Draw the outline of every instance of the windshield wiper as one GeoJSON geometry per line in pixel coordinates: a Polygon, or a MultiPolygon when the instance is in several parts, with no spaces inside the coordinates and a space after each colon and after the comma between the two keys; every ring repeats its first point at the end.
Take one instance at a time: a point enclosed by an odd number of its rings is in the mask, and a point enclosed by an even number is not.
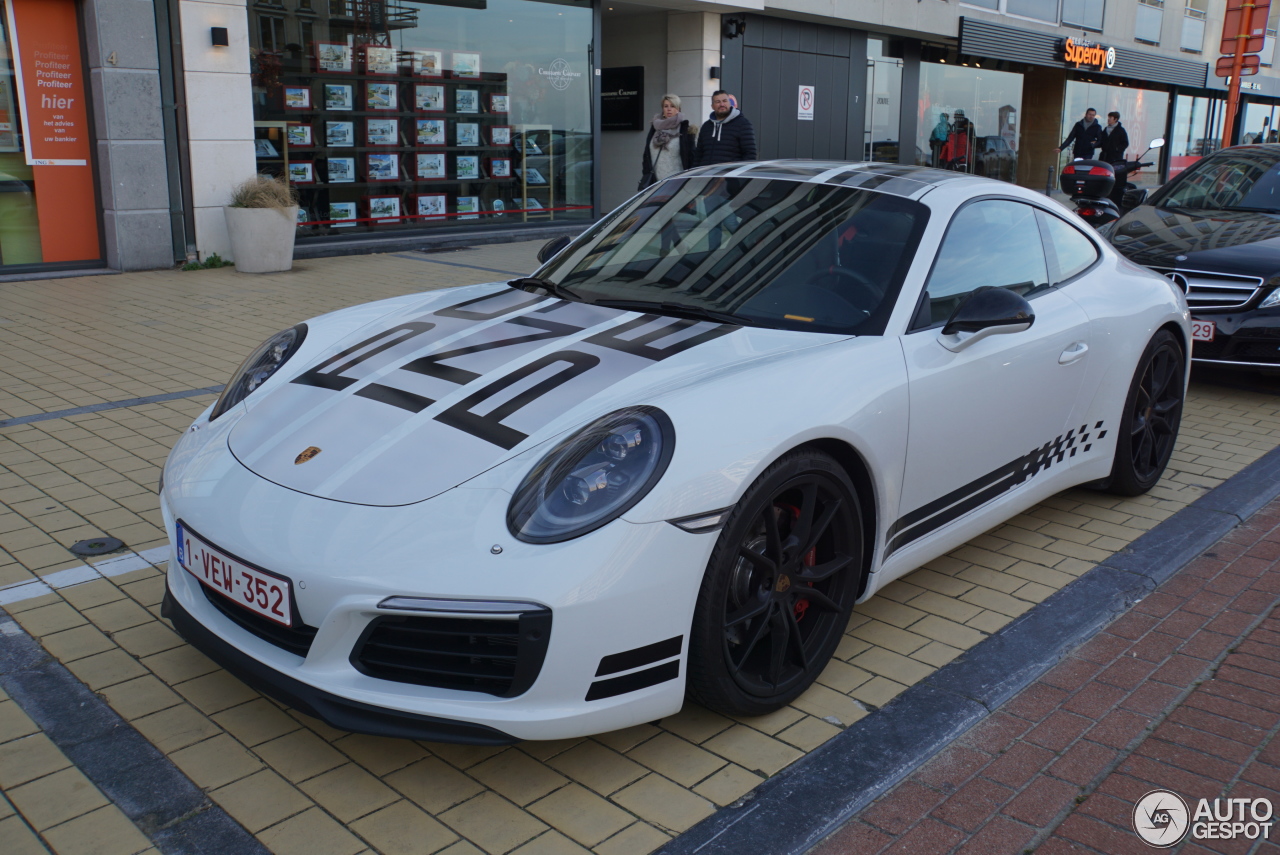
{"type": "Polygon", "coordinates": [[[1220,210],[1251,212],[1261,212],[1275,214],[1280,213],[1278,209],[1256,206],[1223,206],[1220,210]]]}
{"type": "Polygon", "coordinates": [[[669,302],[661,302],[653,303],[641,301],[631,301],[602,299],[593,301],[593,304],[611,308],[674,316],[744,326],[761,326],[761,324],[730,313],[688,304],[669,302]]]}
{"type": "Polygon", "coordinates": [[[540,289],[547,294],[562,299],[574,301],[581,301],[581,297],[564,286],[538,277],[523,277],[507,281],[508,286],[521,290],[528,291],[540,289]]]}

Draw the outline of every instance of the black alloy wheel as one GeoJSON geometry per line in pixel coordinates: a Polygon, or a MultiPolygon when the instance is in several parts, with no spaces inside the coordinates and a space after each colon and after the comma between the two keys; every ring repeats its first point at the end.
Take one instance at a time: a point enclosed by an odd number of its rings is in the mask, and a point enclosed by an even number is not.
{"type": "Polygon", "coordinates": [[[1145,493],[1158,483],[1174,450],[1185,396],[1185,357],[1178,338],[1166,330],[1161,330],[1153,338],[1143,353],[1125,403],[1108,489],[1114,493],[1130,496],[1145,493]]]}
{"type": "Polygon", "coordinates": [[[691,636],[688,677],[689,695],[706,706],[731,715],[760,715],[777,710],[802,693],[824,669],[844,633],[858,591],[864,559],[860,509],[855,489],[838,462],[821,452],[801,450],[781,458],[750,487],[727,521],[711,558],[698,599],[691,636]]]}

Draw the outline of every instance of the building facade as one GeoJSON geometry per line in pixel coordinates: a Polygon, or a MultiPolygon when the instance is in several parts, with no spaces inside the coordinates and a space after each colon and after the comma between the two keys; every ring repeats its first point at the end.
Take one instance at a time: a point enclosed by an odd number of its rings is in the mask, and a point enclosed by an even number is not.
{"type": "Polygon", "coordinates": [[[1120,112],[1134,158],[1157,136],[1169,141],[1138,183],[1158,184],[1226,142],[1278,141],[1280,74],[1275,68],[1277,7],[1268,21],[1260,75],[1244,78],[1238,125],[1224,135],[1225,80],[1214,75],[1226,0],[756,0],[726,4],[665,0],[660,5],[602,0],[0,0],[8,69],[0,77],[0,275],[34,276],[81,268],[144,269],[231,254],[222,211],[236,184],[257,173],[285,176],[299,192],[298,254],[310,255],[534,237],[582,229],[635,192],[647,130],[664,93],[675,93],[694,126],[706,120],[713,90],[728,89],[755,126],[761,156],[891,161],[966,171],[1041,189],[1050,188],[1068,154],[1054,151],[1086,108],[1120,112]]]}

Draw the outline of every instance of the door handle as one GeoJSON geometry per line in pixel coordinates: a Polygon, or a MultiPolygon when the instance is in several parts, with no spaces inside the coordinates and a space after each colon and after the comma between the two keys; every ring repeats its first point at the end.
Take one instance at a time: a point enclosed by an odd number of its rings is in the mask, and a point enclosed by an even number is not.
{"type": "Polygon", "coordinates": [[[1059,363],[1064,365],[1069,364],[1078,360],[1086,354],[1088,350],[1088,346],[1085,342],[1079,341],[1072,344],[1062,352],[1059,358],[1059,363]]]}

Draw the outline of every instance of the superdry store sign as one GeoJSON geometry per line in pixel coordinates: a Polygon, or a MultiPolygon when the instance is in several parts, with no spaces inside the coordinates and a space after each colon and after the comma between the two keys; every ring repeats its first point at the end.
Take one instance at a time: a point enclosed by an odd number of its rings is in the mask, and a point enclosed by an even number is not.
{"type": "Polygon", "coordinates": [[[32,168],[35,186],[39,189],[37,205],[44,262],[79,260],[99,257],[96,206],[90,162],[91,146],[76,7],[74,0],[7,0],[9,38],[13,54],[26,161],[32,168]]]}
{"type": "Polygon", "coordinates": [[[1060,50],[1063,61],[1075,67],[1101,71],[1114,67],[1116,60],[1116,53],[1115,48],[1091,43],[1071,38],[1067,38],[1062,41],[1060,50]]]}

